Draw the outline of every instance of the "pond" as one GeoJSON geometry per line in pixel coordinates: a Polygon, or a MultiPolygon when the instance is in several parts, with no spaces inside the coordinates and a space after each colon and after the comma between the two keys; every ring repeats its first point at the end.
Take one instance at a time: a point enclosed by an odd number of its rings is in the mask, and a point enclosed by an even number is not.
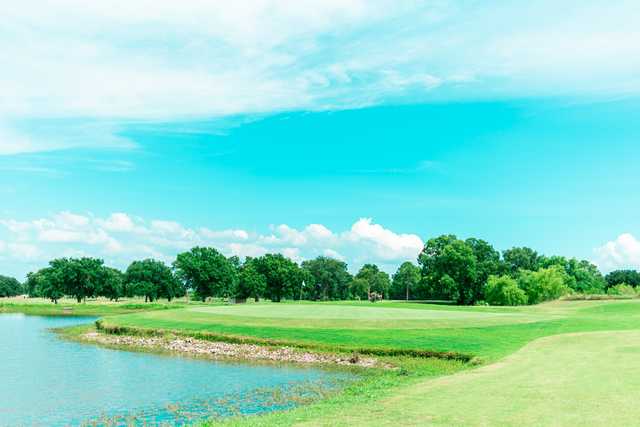
{"type": "Polygon", "coordinates": [[[92,322],[92,318],[26,316],[19,314],[0,314],[0,426],[153,425],[187,425],[206,418],[253,414],[286,409],[316,398],[342,385],[352,377],[348,374],[296,366],[254,365],[115,350],[62,340],[48,329],[92,322]]]}

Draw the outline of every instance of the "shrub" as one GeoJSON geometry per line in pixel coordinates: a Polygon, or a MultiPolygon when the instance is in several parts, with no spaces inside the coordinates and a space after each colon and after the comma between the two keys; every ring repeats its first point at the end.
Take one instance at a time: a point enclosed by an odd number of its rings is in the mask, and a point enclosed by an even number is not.
{"type": "Polygon", "coordinates": [[[519,288],[517,282],[509,276],[497,276],[493,275],[489,277],[484,289],[485,299],[490,305],[504,305],[513,306],[526,304],[528,300],[527,294],[523,290],[519,288]]]}
{"type": "Polygon", "coordinates": [[[564,270],[556,266],[547,268],[542,268],[535,272],[529,271],[521,271],[517,281],[519,286],[527,295],[529,304],[537,304],[546,301],[554,300],[571,292],[567,284],[570,279],[564,270]]]}
{"type": "Polygon", "coordinates": [[[625,283],[621,283],[613,286],[608,289],[607,292],[608,295],[622,296],[626,296],[635,297],[637,293],[635,288],[625,283]]]}

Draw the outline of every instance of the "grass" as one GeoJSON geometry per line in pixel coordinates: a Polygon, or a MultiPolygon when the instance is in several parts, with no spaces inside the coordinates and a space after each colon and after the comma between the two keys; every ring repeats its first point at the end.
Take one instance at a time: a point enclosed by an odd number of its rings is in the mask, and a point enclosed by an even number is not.
{"type": "Polygon", "coordinates": [[[182,308],[186,306],[185,302],[181,300],[175,300],[169,303],[165,301],[152,303],[144,303],[144,300],[139,298],[125,299],[115,302],[104,299],[94,299],[81,303],[77,303],[75,299],[62,299],[56,304],[51,303],[48,299],[15,297],[16,298],[0,298],[0,313],[21,313],[35,315],[56,316],[54,315],[75,316],[106,316],[147,311],[172,309],[173,308],[182,308]]]}
{"type": "Polygon", "coordinates": [[[107,318],[104,323],[114,326],[156,330],[161,329],[193,334],[206,333],[236,337],[247,337],[293,343],[299,346],[323,346],[350,351],[360,348],[402,349],[454,352],[473,355],[487,362],[495,361],[515,351],[537,338],[564,333],[610,330],[626,330],[639,328],[640,322],[640,300],[619,301],[561,301],[538,306],[502,309],[485,307],[456,308],[419,304],[404,304],[405,309],[397,308],[399,303],[378,303],[374,307],[369,303],[336,305],[323,303],[309,304],[260,304],[245,307],[190,307],[179,310],[145,312],[107,318]],[[408,312],[389,317],[392,307],[395,313],[408,312]],[[384,314],[378,319],[374,318],[377,310],[384,314]],[[294,317],[304,311],[307,318],[294,317]],[[340,310],[345,312],[335,315],[340,310]]]}
{"type": "Polygon", "coordinates": [[[509,308],[489,307],[460,307],[398,302],[283,303],[277,304],[265,303],[241,305],[187,305],[179,303],[164,309],[117,314],[118,308],[110,308],[102,320],[105,327],[145,333],[172,331],[185,335],[232,341],[290,345],[337,352],[369,351],[398,366],[399,370],[369,372],[338,395],[294,410],[265,416],[231,419],[224,423],[232,426],[283,425],[572,425],[632,425],[640,411],[632,405],[639,398],[635,386],[640,380],[640,345],[633,344],[640,339],[640,300],[589,300],[585,301],[558,301],[537,306],[509,308]],[[446,353],[474,357],[484,365],[479,368],[459,358],[444,359],[446,353]]]}

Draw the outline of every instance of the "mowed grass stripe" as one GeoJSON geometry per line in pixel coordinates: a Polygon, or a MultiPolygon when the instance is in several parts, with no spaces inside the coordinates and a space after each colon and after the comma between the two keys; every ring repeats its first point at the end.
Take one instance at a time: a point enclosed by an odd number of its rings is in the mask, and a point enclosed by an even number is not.
{"type": "Polygon", "coordinates": [[[501,362],[473,370],[401,388],[391,397],[364,407],[356,406],[336,419],[318,419],[297,424],[303,426],[430,426],[527,426],[556,425],[560,426],[637,425],[640,414],[640,389],[640,331],[609,332],[566,334],[539,339],[501,362]]]}

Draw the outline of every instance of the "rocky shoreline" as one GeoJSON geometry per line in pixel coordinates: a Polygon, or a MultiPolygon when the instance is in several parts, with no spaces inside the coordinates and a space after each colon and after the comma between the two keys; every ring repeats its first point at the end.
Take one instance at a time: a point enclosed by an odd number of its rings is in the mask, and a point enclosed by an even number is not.
{"type": "Polygon", "coordinates": [[[220,342],[215,342],[187,337],[170,336],[166,337],[149,337],[126,335],[113,335],[96,332],[87,332],[80,337],[84,341],[111,346],[121,346],[163,351],[209,357],[216,359],[228,359],[262,361],[349,366],[367,368],[392,369],[390,365],[381,362],[375,358],[358,355],[345,355],[318,353],[300,350],[284,346],[271,347],[252,344],[240,344],[220,342]]]}

